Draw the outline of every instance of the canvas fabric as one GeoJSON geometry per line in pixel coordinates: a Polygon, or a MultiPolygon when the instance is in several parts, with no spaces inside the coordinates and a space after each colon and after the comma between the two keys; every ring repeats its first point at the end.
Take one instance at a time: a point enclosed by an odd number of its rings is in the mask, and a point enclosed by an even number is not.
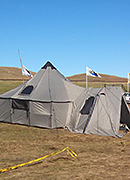
{"type": "Polygon", "coordinates": [[[122,109],[122,102],[123,104],[122,98],[124,93],[121,87],[104,87],[100,89],[88,89],[88,91],[83,98],[83,99],[80,98],[76,100],[73,104],[73,112],[77,111],[77,114],[75,113],[72,114],[72,118],[69,124],[70,131],[80,133],[91,134],[109,136],[120,137],[123,135],[119,133],[120,122],[120,119],[122,119],[122,123],[124,118],[125,117],[121,117],[122,111],[123,111],[124,116],[127,116],[127,120],[130,116],[129,109],[127,105],[124,103],[126,105],[123,105],[124,109],[122,109]],[[83,107],[84,104],[86,99],[88,99],[94,95],[95,99],[92,106],[91,105],[91,110],[89,114],[83,114],[79,113],[83,107]]]}
{"type": "Polygon", "coordinates": [[[49,62],[47,62],[34,77],[20,86],[10,91],[0,95],[0,121],[8,122],[27,125],[40,127],[51,128],[66,127],[67,122],[70,121],[71,114],[72,108],[72,103],[78,96],[84,92],[85,88],[77,86],[72,83],[66,78],[49,62]],[[33,87],[32,93],[28,94],[22,94],[23,90],[29,86],[33,87]]]}

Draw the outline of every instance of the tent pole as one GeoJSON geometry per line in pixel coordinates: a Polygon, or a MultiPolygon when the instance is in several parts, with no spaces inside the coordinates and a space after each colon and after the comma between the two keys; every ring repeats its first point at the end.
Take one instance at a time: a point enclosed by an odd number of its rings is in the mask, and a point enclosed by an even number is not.
{"type": "Polygon", "coordinates": [[[29,108],[28,112],[29,124],[29,128],[30,126],[30,100],[28,103],[29,108]]]}
{"type": "Polygon", "coordinates": [[[53,127],[52,129],[53,125],[52,122],[53,124],[52,117],[53,119],[52,108],[52,98],[51,94],[50,81],[50,68],[48,71],[48,80],[49,90],[50,102],[51,100],[50,105],[50,127],[52,131],[53,127]]]}
{"type": "Polygon", "coordinates": [[[12,123],[12,99],[10,99],[10,123],[12,123]]]}

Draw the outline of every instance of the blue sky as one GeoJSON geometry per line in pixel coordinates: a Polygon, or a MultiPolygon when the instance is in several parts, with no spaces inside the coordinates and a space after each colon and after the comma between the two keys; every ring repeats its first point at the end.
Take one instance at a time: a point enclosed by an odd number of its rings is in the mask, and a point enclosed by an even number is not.
{"type": "Polygon", "coordinates": [[[49,60],[58,70],[66,76],[83,73],[85,73],[87,66],[99,73],[114,75],[122,77],[127,77],[128,72],[130,72],[130,0],[57,0],[0,0],[0,66],[20,67],[20,63],[19,59],[18,50],[19,48],[23,64],[31,71],[38,72],[43,65],[49,60]]]}

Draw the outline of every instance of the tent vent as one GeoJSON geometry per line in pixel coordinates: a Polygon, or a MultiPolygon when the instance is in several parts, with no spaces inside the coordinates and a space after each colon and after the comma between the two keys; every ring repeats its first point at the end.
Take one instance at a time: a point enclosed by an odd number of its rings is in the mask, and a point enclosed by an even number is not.
{"type": "Polygon", "coordinates": [[[21,93],[23,95],[30,95],[33,89],[33,86],[31,85],[29,86],[28,86],[24,89],[23,90],[21,93]]]}
{"type": "Polygon", "coordinates": [[[82,115],[89,114],[94,101],[94,96],[89,97],[87,100],[86,100],[84,105],[80,112],[82,115]]]}
{"type": "Polygon", "coordinates": [[[56,69],[49,61],[40,69],[47,69],[47,67],[51,67],[51,69],[56,69]]]}

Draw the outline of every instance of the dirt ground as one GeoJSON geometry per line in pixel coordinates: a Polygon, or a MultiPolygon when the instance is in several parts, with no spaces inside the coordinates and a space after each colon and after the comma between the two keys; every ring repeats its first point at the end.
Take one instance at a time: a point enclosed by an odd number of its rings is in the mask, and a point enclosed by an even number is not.
{"type": "Polygon", "coordinates": [[[22,167],[12,170],[0,174],[0,180],[39,180],[43,179],[48,180],[60,180],[64,179],[66,180],[70,179],[83,180],[126,180],[130,179],[130,133],[128,133],[121,138],[117,138],[93,135],[75,134],[63,129],[53,130],[43,129],[32,127],[23,126],[17,125],[12,124],[0,123],[0,169],[8,168],[8,167],[27,162],[44,156],[51,153],[56,152],[68,146],[78,155],[76,159],[72,157],[65,151],[57,155],[49,157],[43,160],[36,163],[30,165],[26,165],[22,167]]]}

